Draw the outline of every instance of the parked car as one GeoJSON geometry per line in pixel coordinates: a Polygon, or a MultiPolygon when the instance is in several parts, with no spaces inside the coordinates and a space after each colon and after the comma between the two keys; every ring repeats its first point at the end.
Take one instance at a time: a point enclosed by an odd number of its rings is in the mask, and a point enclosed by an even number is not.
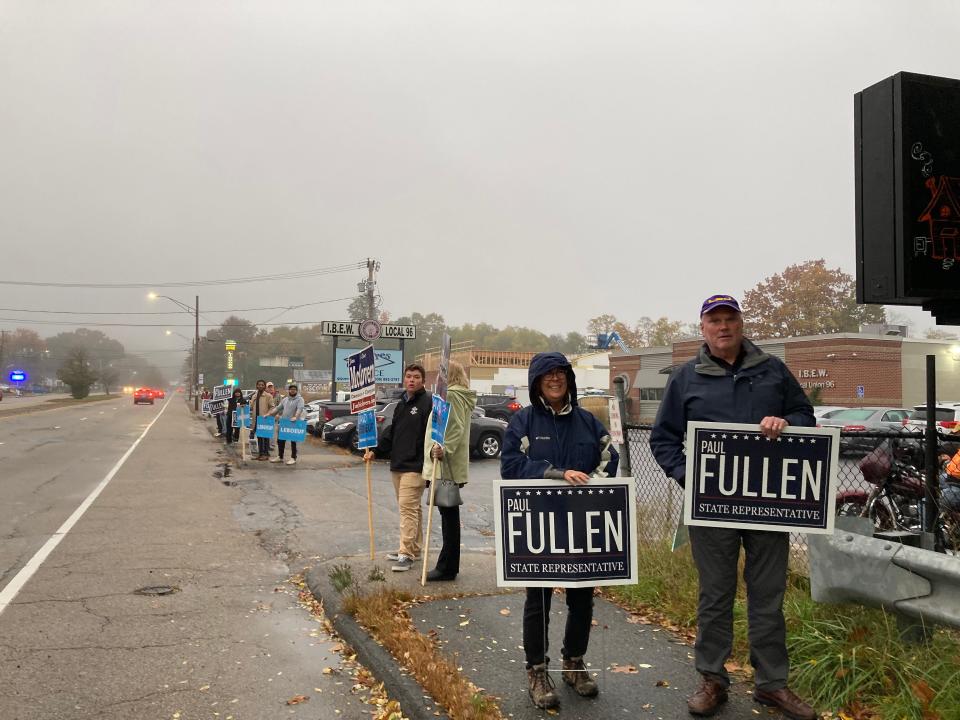
{"type": "Polygon", "coordinates": [[[874,449],[882,442],[882,438],[874,437],[857,437],[856,433],[872,433],[902,430],[905,421],[913,412],[908,408],[874,407],[861,407],[859,408],[849,408],[834,413],[831,417],[820,422],[820,427],[838,427],[845,435],[841,439],[840,448],[841,452],[851,452],[859,450],[869,451],[874,449]]]}
{"type": "MultiPolygon", "coordinates": [[[[960,423],[960,402],[938,401],[935,406],[935,422],[939,429],[954,432],[960,423]]],[[[926,404],[914,406],[913,412],[905,424],[911,431],[922,431],[926,428],[927,416],[926,404]]]]}
{"type": "Polygon", "coordinates": [[[512,396],[500,394],[478,394],[477,399],[477,406],[483,409],[487,417],[503,420],[508,422],[515,412],[519,411],[523,406],[512,396]]]}
{"type": "Polygon", "coordinates": [[[134,405],[144,403],[154,404],[154,394],[152,390],[148,388],[139,388],[134,391],[133,398],[134,405]]]}
{"type": "MultiPolygon", "coordinates": [[[[497,458],[502,450],[503,438],[507,423],[501,420],[485,417],[480,408],[474,410],[471,417],[469,445],[471,455],[480,458],[497,458]]],[[[356,451],[358,442],[357,421],[356,415],[346,415],[330,420],[321,426],[321,436],[327,442],[338,444],[356,451]]],[[[377,409],[376,415],[379,438],[390,427],[397,400],[377,409]]],[[[375,451],[379,454],[383,452],[379,448],[375,451]]]]}
{"type": "MultiPolygon", "coordinates": [[[[320,436],[324,441],[340,445],[358,452],[359,435],[357,429],[358,418],[356,414],[346,414],[323,421],[319,415],[320,409],[314,419],[315,427],[320,429],[313,433],[320,436]]],[[[396,401],[383,405],[379,403],[376,407],[376,419],[378,427],[378,437],[382,435],[383,430],[390,425],[397,402],[396,401]]],[[[308,431],[311,421],[308,417],[308,431]]]]}
{"type": "Polygon", "coordinates": [[[845,406],[814,406],[813,411],[814,417],[819,421],[823,419],[828,419],[842,410],[849,409],[845,406]]]}

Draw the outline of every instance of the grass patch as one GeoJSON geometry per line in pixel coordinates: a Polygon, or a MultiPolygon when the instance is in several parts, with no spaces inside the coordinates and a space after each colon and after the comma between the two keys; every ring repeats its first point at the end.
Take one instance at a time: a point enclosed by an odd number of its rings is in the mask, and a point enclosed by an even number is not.
{"type": "Polygon", "coordinates": [[[371,594],[352,594],[344,598],[344,609],[356,618],[415,678],[445,709],[452,720],[504,720],[495,699],[483,692],[461,674],[455,662],[440,653],[437,640],[417,632],[406,610],[411,597],[395,590],[381,588],[371,594]]]}
{"type": "MultiPolygon", "coordinates": [[[[915,645],[903,641],[895,617],[881,610],[854,605],[831,605],[815,603],[811,598],[808,579],[791,573],[783,606],[788,629],[788,647],[793,665],[790,685],[821,709],[845,714],[849,718],[948,720],[960,718],[960,635],[956,631],[937,628],[927,644],[915,645]]],[[[638,554],[638,573],[641,580],[636,585],[608,587],[607,593],[623,605],[640,611],[689,636],[696,630],[697,574],[688,545],[672,553],[669,540],[641,545],[638,554]]],[[[749,664],[745,591],[741,578],[734,607],[734,632],[733,667],[749,664]]]]}

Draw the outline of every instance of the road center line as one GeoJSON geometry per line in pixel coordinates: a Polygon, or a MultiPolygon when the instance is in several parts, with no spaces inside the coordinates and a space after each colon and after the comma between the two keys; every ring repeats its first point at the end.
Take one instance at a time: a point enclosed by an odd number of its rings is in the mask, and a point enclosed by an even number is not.
{"type": "Polygon", "coordinates": [[[163,413],[169,404],[169,399],[153,420],[101,481],[68,518],[0,592],[0,616],[22,588],[83,515],[109,483],[131,455],[163,413]]]}

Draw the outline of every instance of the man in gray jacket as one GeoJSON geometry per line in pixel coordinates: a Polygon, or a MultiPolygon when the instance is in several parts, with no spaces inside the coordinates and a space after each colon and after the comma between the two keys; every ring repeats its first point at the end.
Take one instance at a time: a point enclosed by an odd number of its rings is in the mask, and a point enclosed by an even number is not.
{"type": "MultiPolygon", "coordinates": [[[[293,421],[299,420],[304,412],[304,400],[298,393],[298,386],[292,383],[288,389],[288,395],[282,398],[279,403],[269,414],[278,416],[282,419],[293,421]]],[[[278,439],[277,443],[278,449],[278,456],[270,460],[270,462],[283,462],[286,440],[278,439]]],[[[286,461],[286,465],[295,465],[297,460],[297,442],[291,440],[291,458],[286,461]]]]}
{"type": "MultiPolygon", "coordinates": [[[[789,663],[786,647],[786,630],[782,607],[786,584],[789,543],[788,533],[743,529],[691,526],[689,530],[692,552],[700,580],[695,665],[702,677],[697,691],[687,700],[690,713],[701,716],[713,715],[726,699],[729,680],[724,664],[733,647],[733,606],[737,584],[737,569],[741,543],[747,556],[743,575],[747,586],[749,635],[756,687],[754,700],[777,709],[794,720],[815,720],[814,710],[787,687],[789,663]]],[[[703,421],[758,424],[763,435],[774,440],[788,426],[815,426],[811,404],[785,364],[743,337],[743,320],[738,302],[730,295],[713,295],[701,306],[700,327],[705,341],[697,357],[676,368],[668,381],[649,441],[654,455],[665,472],[682,486],[685,481],[684,435],[688,421],[703,421]]]]}

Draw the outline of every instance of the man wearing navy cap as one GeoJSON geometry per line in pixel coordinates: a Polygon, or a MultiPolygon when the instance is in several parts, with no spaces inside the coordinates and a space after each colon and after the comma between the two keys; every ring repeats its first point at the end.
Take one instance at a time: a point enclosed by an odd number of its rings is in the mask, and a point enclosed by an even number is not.
{"type": "MultiPolygon", "coordinates": [[[[744,529],[691,526],[689,530],[693,558],[697,566],[700,584],[695,665],[702,678],[699,687],[687,701],[690,714],[710,717],[727,699],[728,675],[723,665],[733,649],[733,607],[737,584],[737,567],[741,544],[745,552],[744,578],[747,590],[750,655],[755,672],[755,701],[774,707],[793,720],[815,720],[814,710],[787,687],[789,663],[786,647],[786,630],[782,607],[786,584],[789,538],[787,533],[744,529]]],[[[765,353],[743,335],[743,320],[738,302],[733,296],[720,294],[707,298],[701,306],[700,327],[705,342],[695,358],[680,366],[670,375],[649,441],[656,460],[666,473],[683,487],[685,479],[684,437],[688,421],[701,421],[758,424],[763,434],[773,440],[788,426],[814,427],[813,408],[793,375],[781,360],[765,353]]]]}

